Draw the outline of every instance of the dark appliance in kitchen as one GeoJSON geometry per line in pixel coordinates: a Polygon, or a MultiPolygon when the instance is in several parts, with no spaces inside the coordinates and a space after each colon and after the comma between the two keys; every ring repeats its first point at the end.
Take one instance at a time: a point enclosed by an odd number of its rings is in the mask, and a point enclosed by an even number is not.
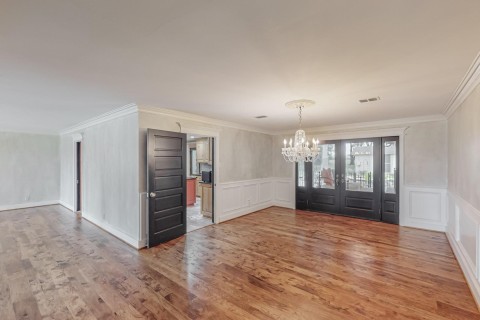
{"type": "Polygon", "coordinates": [[[212,181],[211,182],[212,175],[212,171],[203,171],[201,172],[202,178],[202,182],[207,183],[211,183],[212,181]]]}

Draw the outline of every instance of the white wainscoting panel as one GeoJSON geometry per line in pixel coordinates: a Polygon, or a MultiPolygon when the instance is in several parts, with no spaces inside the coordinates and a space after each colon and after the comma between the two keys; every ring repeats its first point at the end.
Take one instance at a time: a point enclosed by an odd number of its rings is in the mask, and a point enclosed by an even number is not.
{"type": "Polygon", "coordinates": [[[266,178],[264,179],[258,179],[243,181],[224,183],[218,183],[216,187],[216,193],[215,197],[218,199],[217,208],[217,222],[223,222],[235,218],[276,205],[277,206],[292,208],[294,204],[292,204],[294,199],[294,189],[292,191],[290,179],[274,178],[266,178]]]}
{"type": "Polygon", "coordinates": [[[244,197],[245,203],[249,206],[259,203],[258,198],[259,200],[259,183],[255,182],[253,183],[244,185],[243,187],[244,197]]]}
{"type": "Polygon", "coordinates": [[[463,271],[478,306],[480,306],[480,235],[480,211],[472,206],[472,205],[459,196],[449,192],[448,195],[448,216],[447,237],[463,271]]]}
{"type": "Polygon", "coordinates": [[[400,225],[438,231],[445,231],[447,223],[447,190],[443,188],[427,188],[415,186],[405,186],[403,194],[404,195],[403,206],[400,216],[400,225]]]}
{"type": "Polygon", "coordinates": [[[274,193],[274,182],[272,181],[266,181],[258,184],[258,201],[259,203],[263,203],[271,201],[273,197],[274,193]]]}
{"type": "Polygon", "coordinates": [[[274,178],[273,183],[274,181],[274,204],[277,206],[295,209],[295,181],[290,178],[274,178]]]}

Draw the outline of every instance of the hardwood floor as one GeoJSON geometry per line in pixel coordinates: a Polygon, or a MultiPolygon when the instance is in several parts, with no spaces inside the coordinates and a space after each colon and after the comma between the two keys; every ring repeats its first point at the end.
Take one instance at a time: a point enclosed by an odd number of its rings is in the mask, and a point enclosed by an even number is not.
{"type": "Polygon", "coordinates": [[[169,319],[480,319],[476,305],[444,234],[349,218],[272,207],[225,223],[196,230],[181,238],[148,250],[137,251],[85,221],[77,220],[71,212],[58,205],[31,209],[0,212],[0,319],[169,319]]]}

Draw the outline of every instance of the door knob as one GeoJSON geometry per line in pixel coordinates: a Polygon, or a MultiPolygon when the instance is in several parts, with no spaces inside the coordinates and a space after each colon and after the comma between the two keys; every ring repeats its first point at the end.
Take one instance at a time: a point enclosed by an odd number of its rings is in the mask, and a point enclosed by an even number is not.
{"type": "Polygon", "coordinates": [[[151,192],[149,195],[151,199],[152,198],[156,197],[156,193],[155,192],[151,192]]]}

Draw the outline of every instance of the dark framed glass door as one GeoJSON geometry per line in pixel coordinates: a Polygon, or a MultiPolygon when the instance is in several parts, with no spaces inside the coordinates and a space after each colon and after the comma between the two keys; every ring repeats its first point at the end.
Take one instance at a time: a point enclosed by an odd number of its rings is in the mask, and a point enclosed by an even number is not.
{"type": "Polygon", "coordinates": [[[308,181],[309,180],[307,176],[311,170],[311,164],[304,162],[298,162],[296,165],[296,209],[307,210],[309,209],[310,187],[311,186],[307,185],[308,181]]]}
{"type": "Polygon", "coordinates": [[[381,138],[343,140],[342,145],[341,168],[341,179],[340,210],[341,214],[376,220],[380,220],[381,216],[380,208],[381,204],[381,138]]]}
{"type": "Polygon", "coordinates": [[[312,173],[308,176],[309,188],[309,209],[317,211],[324,211],[338,213],[340,209],[340,191],[341,187],[340,182],[340,174],[339,170],[340,166],[340,155],[341,141],[330,141],[327,143],[319,145],[320,151],[320,155],[314,162],[308,163],[307,168],[312,168],[306,172],[312,173]]]}
{"type": "Polygon", "coordinates": [[[382,173],[383,177],[382,192],[382,221],[397,224],[399,223],[399,156],[398,158],[399,150],[399,137],[384,137],[382,140],[382,173]]]}
{"type": "Polygon", "coordinates": [[[398,182],[398,137],[386,137],[382,138],[373,138],[327,141],[320,145],[320,156],[313,162],[297,163],[296,186],[296,203],[297,209],[310,210],[345,215],[398,224],[399,207],[398,182]]]}

